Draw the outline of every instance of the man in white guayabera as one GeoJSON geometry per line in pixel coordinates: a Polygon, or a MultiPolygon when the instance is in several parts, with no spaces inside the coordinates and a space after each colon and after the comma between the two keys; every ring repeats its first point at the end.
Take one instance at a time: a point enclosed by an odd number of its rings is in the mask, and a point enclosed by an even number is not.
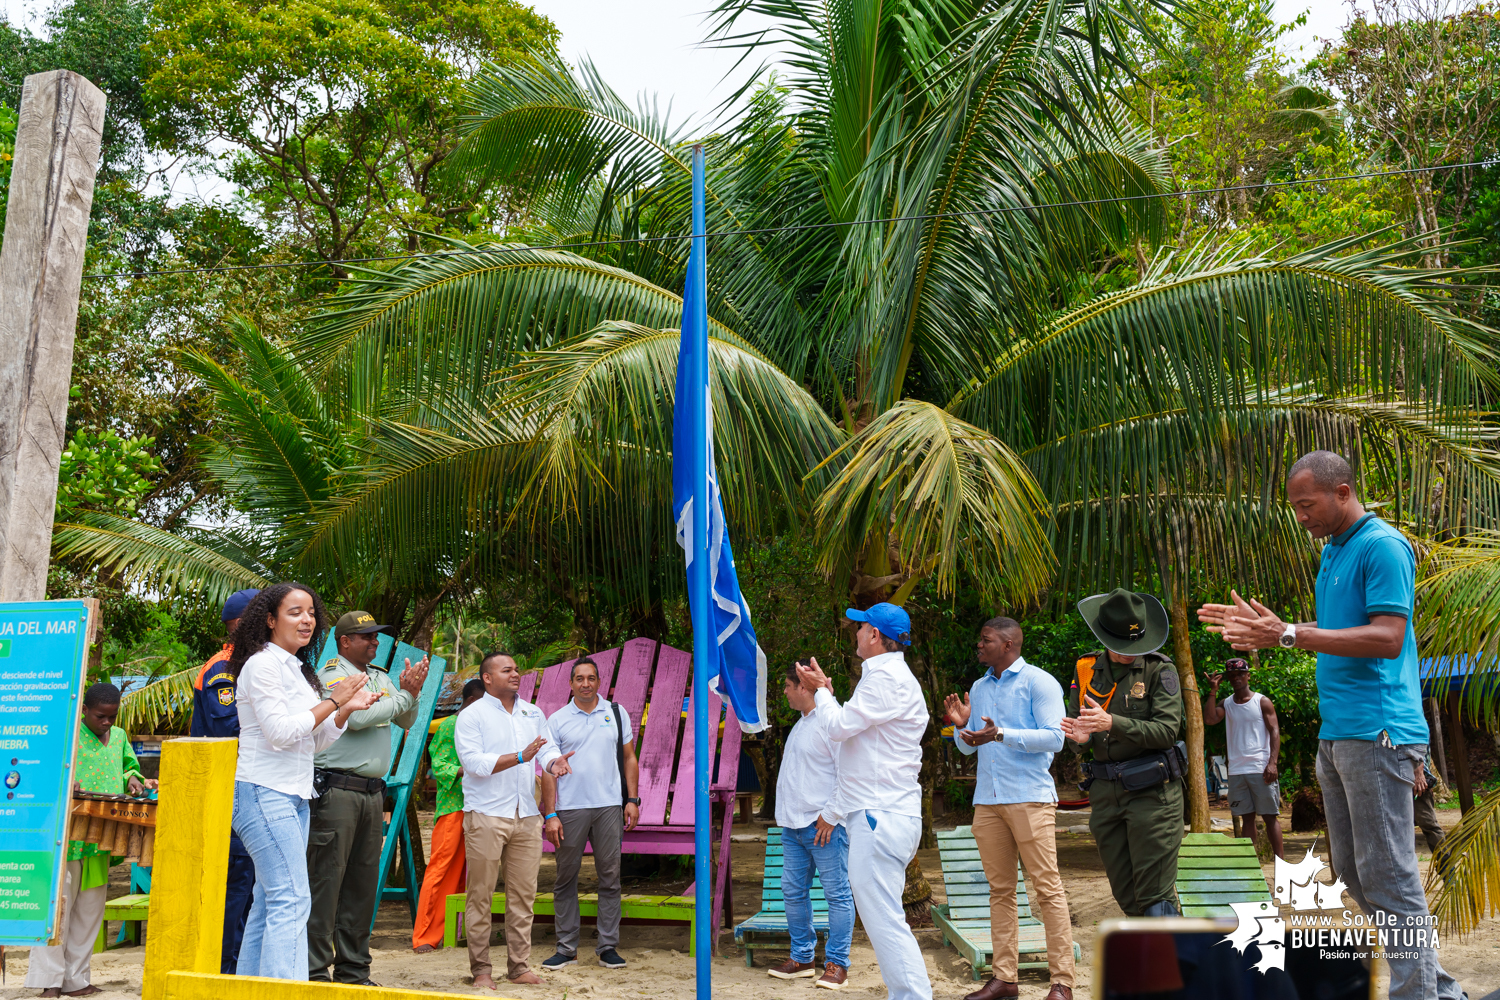
{"type": "Polygon", "coordinates": [[[921,741],[930,720],[921,688],[905,662],[904,651],[911,643],[909,615],[894,604],[880,603],[864,611],[849,609],[845,617],[860,624],[856,637],[856,653],[863,659],[860,681],[848,702],[841,706],[816,661],[797,667],[804,686],[815,693],[816,714],[825,721],[828,737],[840,744],[838,789],[824,822],[842,817],[849,839],[848,873],[857,912],[875,952],[890,1000],[932,1000],[932,989],[923,956],[905,917],[902,901],[906,869],[916,852],[922,829],[920,785],[921,741]]]}

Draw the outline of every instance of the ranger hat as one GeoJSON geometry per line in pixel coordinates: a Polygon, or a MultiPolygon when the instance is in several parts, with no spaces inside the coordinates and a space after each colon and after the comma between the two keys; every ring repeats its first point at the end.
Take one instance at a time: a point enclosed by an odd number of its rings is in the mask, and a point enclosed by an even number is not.
{"type": "Polygon", "coordinates": [[[1123,656],[1138,656],[1157,651],[1165,642],[1170,629],[1168,616],[1159,600],[1148,594],[1132,592],[1123,588],[1086,598],[1078,603],[1078,610],[1096,637],[1108,649],[1123,656]]]}
{"type": "Polygon", "coordinates": [[[354,634],[384,633],[394,636],[394,631],[391,627],[379,624],[375,621],[374,617],[364,610],[352,610],[343,615],[338,621],[334,631],[335,639],[354,634]]]}

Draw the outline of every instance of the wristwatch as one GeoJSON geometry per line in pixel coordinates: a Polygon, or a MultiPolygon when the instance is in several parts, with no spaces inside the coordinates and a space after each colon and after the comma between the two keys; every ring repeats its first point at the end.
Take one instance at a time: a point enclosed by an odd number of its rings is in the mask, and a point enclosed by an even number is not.
{"type": "Polygon", "coordinates": [[[1003,743],[1004,739],[1004,729],[997,729],[996,740],[997,743],[1003,743]]]}
{"type": "Polygon", "coordinates": [[[639,797],[630,797],[625,800],[625,804],[634,804],[638,806],[642,803],[639,797]]]}
{"type": "Polygon", "coordinates": [[[1279,645],[1284,648],[1294,648],[1296,641],[1296,625],[1288,623],[1279,639],[1279,645]]]}

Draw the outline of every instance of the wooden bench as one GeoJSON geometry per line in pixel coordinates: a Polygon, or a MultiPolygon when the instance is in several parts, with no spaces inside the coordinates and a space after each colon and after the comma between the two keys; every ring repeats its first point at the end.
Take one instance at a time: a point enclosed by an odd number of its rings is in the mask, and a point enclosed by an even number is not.
{"type": "MultiPolygon", "coordinates": [[[[991,967],[992,949],[989,889],[971,827],[962,826],[950,831],[936,831],[948,903],[932,906],[934,922],[942,932],[944,945],[952,945],[971,965],[973,979],[977,981],[991,967]]],[[[1018,861],[1016,896],[1019,925],[1019,969],[1047,968],[1045,928],[1032,914],[1022,868],[1018,861]]],[[[1073,947],[1075,962],[1081,958],[1081,949],[1075,940],[1073,947]]]]}
{"type": "Polygon", "coordinates": [[[96,954],[105,951],[112,946],[108,944],[106,932],[109,920],[121,921],[120,935],[113,947],[140,944],[140,927],[149,917],[149,894],[131,894],[107,901],[103,918],[93,950],[96,954]]]}
{"type": "Polygon", "coordinates": [[[1218,833],[1185,834],[1179,853],[1176,889],[1182,914],[1186,917],[1234,917],[1231,902],[1271,901],[1272,897],[1252,841],[1247,838],[1234,838],[1218,833]]]}
{"type": "MultiPolygon", "coordinates": [[[[753,952],[760,949],[789,947],[790,936],[786,919],[782,880],[784,856],[781,841],[781,827],[772,827],[768,831],[764,865],[761,911],[734,927],[734,938],[745,950],[745,966],[753,967],[753,952]]],[[[815,871],[810,893],[813,927],[817,938],[825,944],[828,931],[828,908],[820,878],[815,871]]]]}
{"type": "MultiPolygon", "coordinates": [[[[696,924],[694,900],[691,896],[663,896],[624,894],[622,898],[622,919],[687,923],[689,932],[689,956],[695,955],[696,936],[694,932],[696,924]]],[[[451,894],[445,899],[444,947],[455,947],[463,935],[460,928],[466,902],[466,894],[451,894]]],[[[534,916],[555,916],[555,902],[553,893],[536,895],[533,910],[534,916]]],[[[598,917],[598,894],[579,894],[580,917],[598,917]]],[[[499,918],[505,913],[506,897],[503,892],[495,892],[492,898],[491,913],[499,918]]]]}

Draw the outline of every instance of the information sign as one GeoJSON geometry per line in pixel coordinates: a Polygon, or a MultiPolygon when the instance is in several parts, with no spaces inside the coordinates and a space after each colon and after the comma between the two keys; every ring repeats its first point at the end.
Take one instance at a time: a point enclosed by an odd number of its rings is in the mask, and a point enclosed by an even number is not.
{"type": "Polygon", "coordinates": [[[65,871],[76,739],[90,630],[90,603],[75,600],[0,604],[0,796],[0,944],[44,945],[54,938],[62,880],[65,871]]]}

